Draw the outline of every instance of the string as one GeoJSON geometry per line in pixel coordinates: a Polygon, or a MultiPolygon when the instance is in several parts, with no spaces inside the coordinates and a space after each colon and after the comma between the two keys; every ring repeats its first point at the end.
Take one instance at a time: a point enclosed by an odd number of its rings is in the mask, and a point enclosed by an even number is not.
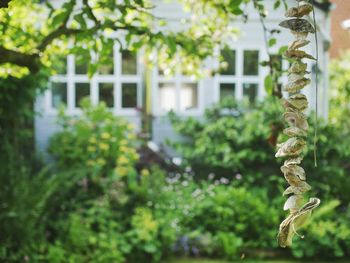
{"type": "Polygon", "coordinates": [[[318,47],[318,37],[316,25],[316,17],[314,7],[315,9],[315,0],[312,0],[313,4],[313,20],[315,31],[316,59],[316,68],[315,75],[316,81],[315,85],[316,93],[316,105],[315,109],[316,113],[315,118],[315,124],[314,143],[314,164],[316,168],[317,166],[317,154],[318,126],[318,64],[319,60],[318,47]]]}

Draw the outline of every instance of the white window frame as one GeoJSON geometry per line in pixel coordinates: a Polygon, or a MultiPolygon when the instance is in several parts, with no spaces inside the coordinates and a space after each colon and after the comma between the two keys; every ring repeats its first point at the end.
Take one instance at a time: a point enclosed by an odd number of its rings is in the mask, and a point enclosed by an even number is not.
{"type": "Polygon", "coordinates": [[[67,55],[67,63],[66,74],[60,74],[50,77],[49,87],[45,93],[45,112],[49,115],[57,115],[58,110],[52,106],[52,82],[62,82],[67,84],[67,99],[66,112],[70,115],[80,115],[82,111],[75,104],[75,83],[90,83],[90,98],[93,105],[97,105],[99,101],[99,83],[112,83],[114,87],[113,93],[114,95],[114,105],[111,109],[115,115],[130,116],[134,116],[139,115],[139,111],[134,108],[122,108],[122,83],[135,83],[137,86],[137,108],[142,108],[142,95],[143,82],[142,73],[144,70],[141,60],[142,51],[138,52],[136,56],[137,62],[137,71],[135,75],[122,75],[122,54],[119,48],[119,45],[115,44],[113,48],[113,62],[114,70],[113,74],[106,75],[102,75],[97,72],[91,79],[85,74],[75,74],[75,59],[74,55],[67,55]]]}
{"type": "MultiPolygon", "coordinates": [[[[263,99],[266,95],[264,87],[264,77],[268,74],[268,70],[264,67],[259,64],[258,69],[258,75],[253,75],[251,76],[243,74],[244,66],[244,51],[259,51],[259,63],[262,61],[267,59],[267,55],[264,49],[260,46],[252,45],[241,43],[241,46],[234,45],[230,45],[228,49],[236,51],[235,71],[235,75],[222,75],[219,73],[215,74],[214,79],[215,92],[214,93],[214,101],[219,102],[220,100],[220,84],[235,84],[235,100],[241,100],[244,98],[243,93],[243,84],[258,84],[257,97],[258,101],[263,99]]],[[[219,63],[219,61],[216,62],[219,63]]]]}
{"type": "Polygon", "coordinates": [[[177,68],[175,74],[169,77],[159,74],[159,68],[155,66],[152,71],[152,112],[157,116],[166,116],[170,111],[163,110],[160,106],[158,102],[159,96],[159,83],[173,83],[175,87],[175,109],[172,110],[177,114],[181,116],[198,116],[202,115],[204,111],[204,107],[203,80],[198,80],[192,77],[188,76],[182,74],[180,67],[177,68]],[[186,83],[193,84],[197,84],[197,107],[194,109],[184,110],[180,110],[180,106],[181,86],[186,83]]]}

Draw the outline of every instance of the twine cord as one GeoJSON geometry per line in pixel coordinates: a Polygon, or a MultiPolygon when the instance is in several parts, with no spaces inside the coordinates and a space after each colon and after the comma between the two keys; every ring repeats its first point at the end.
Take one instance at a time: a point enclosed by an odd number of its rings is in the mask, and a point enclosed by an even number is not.
{"type": "Polygon", "coordinates": [[[316,81],[315,85],[316,97],[316,105],[315,109],[316,113],[315,118],[315,124],[314,143],[314,164],[316,168],[317,166],[317,151],[318,131],[318,64],[319,60],[318,45],[318,37],[316,24],[315,5],[315,0],[312,0],[313,6],[313,20],[315,31],[315,35],[316,55],[316,66],[315,75],[316,81]]]}

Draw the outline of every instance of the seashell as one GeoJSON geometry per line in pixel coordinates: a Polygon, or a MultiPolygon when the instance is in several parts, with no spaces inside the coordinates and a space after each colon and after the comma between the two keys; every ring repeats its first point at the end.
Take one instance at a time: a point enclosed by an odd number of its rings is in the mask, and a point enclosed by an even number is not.
{"type": "Polygon", "coordinates": [[[295,36],[296,40],[305,40],[307,38],[308,34],[307,32],[298,32],[291,30],[291,33],[295,36]]]}
{"type": "Polygon", "coordinates": [[[283,133],[286,135],[290,137],[300,136],[301,137],[305,137],[307,136],[307,132],[297,127],[290,127],[285,129],[284,128],[283,133]]]}
{"type": "Polygon", "coordinates": [[[291,107],[292,107],[300,111],[301,111],[305,110],[308,106],[308,101],[305,95],[301,93],[290,96],[287,100],[287,101],[291,107]]]}
{"type": "Polygon", "coordinates": [[[290,174],[288,173],[284,175],[284,176],[286,180],[290,186],[299,187],[302,183],[304,181],[300,180],[300,179],[297,175],[293,174],[290,174]]]}
{"type": "Polygon", "coordinates": [[[287,174],[293,174],[299,177],[300,180],[306,180],[305,171],[301,166],[295,165],[283,165],[281,168],[282,173],[287,174]]]}
{"type": "Polygon", "coordinates": [[[320,199],[313,197],[314,198],[310,198],[308,203],[305,204],[299,211],[300,213],[305,212],[309,210],[312,210],[318,207],[321,201],[320,200],[320,199]]]}
{"type": "Polygon", "coordinates": [[[303,79],[305,74],[301,73],[292,73],[288,75],[288,81],[289,83],[302,80],[303,79]]]}
{"type": "Polygon", "coordinates": [[[285,160],[284,165],[284,166],[295,165],[300,164],[303,158],[304,157],[297,156],[299,157],[292,158],[285,160]]]}
{"type": "Polygon", "coordinates": [[[306,143],[303,139],[296,137],[292,137],[285,142],[277,145],[278,149],[278,150],[275,156],[276,157],[296,156],[302,153],[306,144],[306,143]]]}
{"type": "Polygon", "coordinates": [[[300,195],[291,195],[286,201],[283,208],[285,210],[291,210],[291,213],[296,212],[300,209],[302,205],[301,202],[303,201],[303,197],[300,195]]]}
{"type": "Polygon", "coordinates": [[[308,203],[307,203],[303,206],[296,212],[290,214],[280,225],[278,236],[278,242],[281,247],[285,247],[293,245],[292,244],[292,240],[295,234],[296,234],[296,230],[300,229],[307,221],[311,214],[313,210],[319,206],[320,202],[321,201],[317,198],[310,198],[308,203]]]}
{"type": "Polygon", "coordinates": [[[305,46],[309,44],[311,42],[307,40],[302,39],[304,40],[298,40],[298,39],[294,41],[289,45],[288,50],[295,50],[305,46]]]}
{"type": "Polygon", "coordinates": [[[303,16],[308,15],[313,10],[313,6],[309,4],[305,4],[298,7],[289,8],[285,14],[286,17],[295,17],[299,18],[303,16]]]}
{"type": "Polygon", "coordinates": [[[305,131],[307,131],[309,127],[307,121],[306,116],[302,113],[300,112],[289,108],[287,112],[284,113],[284,117],[288,124],[293,127],[297,127],[305,131]]]}
{"type": "Polygon", "coordinates": [[[297,60],[293,62],[291,66],[288,70],[289,73],[297,73],[306,72],[307,66],[307,64],[302,62],[301,60],[297,60]]]}
{"type": "Polygon", "coordinates": [[[283,192],[283,196],[290,194],[298,194],[296,195],[302,194],[310,190],[311,188],[311,186],[307,183],[304,181],[300,181],[300,184],[297,186],[290,186],[283,192]]]}
{"type": "Polygon", "coordinates": [[[307,78],[303,78],[296,81],[288,83],[284,86],[284,91],[286,91],[290,93],[295,93],[302,89],[309,84],[310,84],[311,80],[307,78]]]}
{"type": "Polygon", "coordinates": [[[279,26],[290,29],[295,32],[302,33],[315,33],[315,29],[313,27],[310,22],[304,19],[296,18],[293,19],[285,20],[280,23],[279,26]]]}
{"type": "Polygon", "coordinates": [[[283,54],[288,58],[297,59],[301,59],[305,58],[313,60],[316,60],[313,56],[309,54],[304,51],[300,50],[288,50],[283,54]]]}

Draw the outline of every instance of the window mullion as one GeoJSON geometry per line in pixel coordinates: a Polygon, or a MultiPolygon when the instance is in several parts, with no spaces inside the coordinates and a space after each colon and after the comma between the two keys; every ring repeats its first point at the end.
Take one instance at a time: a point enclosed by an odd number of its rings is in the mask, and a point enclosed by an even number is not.
{"type": "Polygon", "coordinates": [[[122,104],[121,87],[122,83],[121,76],[122,76],[121,69],[122,58],[120,49],[116,44],[114,47],[114,55],[113,59],[114,65],[114,107],[115,112],[119,112],[122,108],[122,104]]]}
{"type": "Polygon", "coordinates": [[[68,112],[72,113],[74,109],[75,100],[75,96],[74,77],[74,56],[72,55],[68,55],[67,62],[68,63],[67,68],[67,104],[68,112]]]}
{"type": "Polygon", "coordinates": [[[243,81],[243,62],[244,64],[243,57],[243,50],[241,49],[236,49],[236,72],[237,80],[236,85],[235,96],[237,100],[242,100],[243,98],[243,87],[242,83],[243,81]]]}
{"type": "Polygon", "coordinates": [[[181,68],[179,65],[176,70],[175,79],[175,101],[176,99],[175,107],[175,111],[180,112],[180,107],[181,87],[182,79],[181,68]]]}

